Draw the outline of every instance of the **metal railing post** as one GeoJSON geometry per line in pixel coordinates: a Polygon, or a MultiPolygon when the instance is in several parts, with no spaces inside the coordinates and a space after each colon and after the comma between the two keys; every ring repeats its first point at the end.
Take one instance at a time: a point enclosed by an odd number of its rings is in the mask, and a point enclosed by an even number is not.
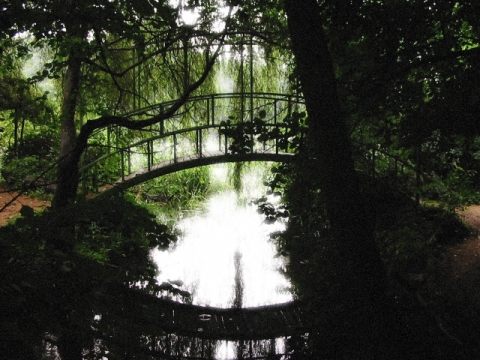
{"type": "MultiPolygon", "coordinates": [[[[166,120],[161,120],[159,123],[159,129],[160,135],[163,135],[164,133],[164,121],[166,120]]],[[[163,113],[163,106],[161,105],[159,106],[160,114],[163,113]]]]}
{"type": "Polygon", "coordinates": [[[215,123],[215,99],[213,94],[211,97],[211,112],[212,110],[211,117],[211,124],[214,125],[215,123]]]}
{"type": "Polygon", "coordinates": [[[199,129],[196,129],[195,132],[195,151],[197,154],[198,156],[199,152],[199,129]]]}
{"type": "Polygon", "coordinates": [[[177,142],[177,138],[176,134],[173,134],[173,145],[174,159],[174,163],[178,162],[177,161],[177,148],[176,150],[177,142]]]}
{"type": "Polygon", "coordinates": [[[277,122],[277,115],[278,117],[277,110],[277,100],[275,99],[273,104],[274,108],[273,107],[274,115],[274,123],[276,126],[277,122]]]}
{"type": "Polygon", "coordinates": [[[203,130],[199,129],[199,157],[201,158],[203,155],[202,146],[203,148],[203,138],[202,131],[203,130]]]}
{"type": "Polygon", "coordinates": [[[206,107],[207,121],[207,126],[210,125],[210,99],[208,98],[206,99],[206,103],[207,109],[206,107]]]}
{"type": "Polygon", "coordinates": [[[127,150],[127,159],[128,163],[127,166],[128,164],[127,170],[129,175],[131,172],[131,151],[129,147],[127,150]]]}
{"type": "Polygon", "coordinates": [[[229,154],[228,153],[228,147],[227,134],[225,134],[224,141],[225,155],[229,154]]]}
{"type": "Polygon", "coordinates": [[[219,127],[218,132],[218,139],[219,151],[222,151],[222,146],[221,142],[222,136],[220,129],[221,130],[219,127]]]}
{"type": "Polygon", "coordinates": [[[152,163],[151,148],[151,141],[147,141],[146,146],[147,144],[147,163],[148,171],[150,171],[152,167],[152,163]]]}
{"type": "Polygon", "coordinates": [[[150,143],[151,151],[151,162],[153,168],[154,165],[154,148],[153,139],[150,143]]]}
{"type": "Polygon", "coordinates": [[[120,151],[121,157],[121,178],[123,182],[125,179],[125,171],[124,166],[125,168],[124,161],[124,150],[123,147],[120,151]]]}
{"type": "Polygon", "coordinates": [[[245,94],[244,73],[244,53],[243,40],[243,36],[242,38],[242,42],[240,45],[240,103],[240,115],[239,122],[243,122],[243,120],[245,109],[244,100],[245,94]]]}

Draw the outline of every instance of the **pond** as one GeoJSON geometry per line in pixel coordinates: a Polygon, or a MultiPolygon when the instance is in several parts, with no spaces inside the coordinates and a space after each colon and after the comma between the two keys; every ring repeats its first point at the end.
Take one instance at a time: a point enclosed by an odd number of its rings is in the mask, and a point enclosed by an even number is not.
{"type": "MultiPolygon", "coordinates": [[[[283,260],[276,256],[275,246],[270,239],[270,233],[284,229],[284,224],[277,222],[273,224],[265,223],[263,215],[258,213],[256,205],[251,202],[265,194],[267,189],[262,182],[262,171],[254,168],[243,174],[243,187],[240,193],[233,190],[225,190],[215,193],[207,199],[202,206],[184,217],[177,225],[182,234],[175,248],[169,251],[154,251],[152,255],[160,270],[158,277],[159,282],[178,280],[182,281],[185,289],[193,293],[193,304],[221,307],[232,307],[234,295],[234,280],[235,274],[234,257],[236,252],[240,252],[244,288],[243,306],[248,307],[292,301],[289,282],[279,270],[283,264],[283,260]]],[[[228,182],[225,165],[221,167],[214,167],[212,176],[219,182],[228,182]]],[[[233,348],[223,343],[217,351],[219,358],[229,358],[233,356],[233,348]]]]}

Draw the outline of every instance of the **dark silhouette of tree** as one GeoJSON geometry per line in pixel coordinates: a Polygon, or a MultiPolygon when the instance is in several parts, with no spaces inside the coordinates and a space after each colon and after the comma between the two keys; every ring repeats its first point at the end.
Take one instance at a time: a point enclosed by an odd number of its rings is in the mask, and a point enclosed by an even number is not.
{"type": "MultiPolygon", "coordinates": [[[[117,197],[106,203],[94,203],[70,206],[67,211],[52,211],[39,216],[24,210],[24,216],[13,225],[1,228],[0,235],[1,258],[0,273],[4,281],[1,285],[2,296],[0,302],[2,326],[10,336],[0,339],[0,347],[7,359],[42,359],[43,345],[45,341],[57,346],[62,359],[81,359],[83,351],[90,352],[96,339],[102,338],[102,330],[107,330],[109,340],[119,341],[118,334],[127,333],[132,342],[140,343],[141,335],[122,321],[129,307],[129,294],[132,288],[139,287],[146,293],[153,295],[159,293],[163,288],[156,283],[156,266],[149,257],[149,253],[154,247],[166,248],[175,238],[166,226],[157,223],[152,214],[130,202],[117,197]],[[102,320],[95,320],[95,315],[100,315],[102,320]]],[[[175,288],[168,288],[169,293],[175,288]]]]}
{"type": "MultiPolygon", "coordinates": [[[[351,145],[344,118],[341,113],[333,64],[322,25],[319,4],[314,0],[293,1],[285,0],[285,6],[293,51],[296,61],[296,67],[305,99],[308,116],[307,151],[305,156],[309,164],[304,174],[300,173],[299,177],[309,178],[313,176],[323,195],[326,216],[332,241],[326,245],[335,256],[327,261],[332,261],[332,283],[336,283],[336,291],[330,294],[332,303],[339,301],[340,308],[333,321],[333,343],[328,344],[323,351],[332,351],[337,354],[335,358],[347,358],[366,359],[381,358],[386,355],[385,334],[384,322],[385,290],[385,272],[374,239],[372,218],[367,211],[360,191],[358,178],[354,169],[351,145]]],[[[319,306],[322,298],[328,297],[320,288],[311,292],[317,297],[309,299],[314,307],[319,306]]],[[[311,216],[321,216],[313,212],[311,216]]]]}

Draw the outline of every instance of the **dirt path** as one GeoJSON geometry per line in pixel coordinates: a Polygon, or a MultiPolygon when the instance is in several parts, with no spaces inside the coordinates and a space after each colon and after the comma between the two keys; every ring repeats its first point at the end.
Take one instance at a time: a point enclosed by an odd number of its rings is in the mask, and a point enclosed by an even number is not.
{"type": "Polygon", "coordinates": [[[480,205],[471,205],[462,210],[458,212],[461,218],[470,226],[480,232],[480,205]]]}
{"type": "Polygon", "coordinates": [[[474,230],[474,235],[461,244],[451,247],[448,253],[448,260],[454,278],[460,278],[472,272],[479,272],[480,268],[480,205],[472,205],[458,212],[460,217],[468,226],[474,230]]]}
{"type": "Polygon", "coordinates": [[[473,234],[463,242],[449,247],[446,251],[436,270],[424,285],[423,294],[430,302],[443,319],[447,319],[449,331],[464,339],[472,342],[471,336],[477,337],[478,323],[473,324],[480,314],[480,205],[473,205],[457,212],[460,218],[473,230],[473,234]],[[469,333],[473,329],[477,329],[473,333],[469,333]]]}
{"type": "MultiPolygon", "coordinates": [[[[8,221],[18,215],[22,206],[29,206],[35,210],[39,210],[44,209],[50,205],[50,202],[48,201],[36,199],[25,195],[21,195],[15,202],[1,212],[0,213],[0,226],[3,226],[8,223],[8,221]]],[[[10,201],[19,194],[16,192],[5,192],[5,190],[0,188],[0,209],[8,202],[10,201]]]]}

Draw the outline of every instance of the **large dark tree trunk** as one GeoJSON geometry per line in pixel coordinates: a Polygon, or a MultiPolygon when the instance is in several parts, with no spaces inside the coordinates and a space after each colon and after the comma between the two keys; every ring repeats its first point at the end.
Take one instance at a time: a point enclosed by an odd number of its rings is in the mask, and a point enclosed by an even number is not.
{"type": "Polygon", "coordinates": [[[53,207],[61,207],[66,205],[75,199],[78,183],[78,162],[73,159],[73,151],[75,147],[77,136],[75,124],[75,115],[80,86],[81,70],[81,62],[78,50],[72,49],[69,56],[67,71],[64,79],[63,94],[63,99],[61,125],[61,140],[57,173],[57,186],[53,201],[53,207]]]}
{"type": "Polygon", "coordinates": [[[381,358],[383,344],[382,329],[385,292],[385,272],[374,239],[374,223],[372,217],[367,213],[359,187],[358,177],[354,169],[351,145],[346,126],[345,120],[342,116],[337,92],[335,74],[320,16],[320,9],[316,0],[285,0],[284,6],[288,19],[288,25],[299,78],[305,100],[309,120],[307,140],[307,156],[322,192],[325,203],[326,212],[334,242],[336,258],[328,260],[335,262],[338,270],[333,272],[334,282],[339,285],[337,297],[341,300],[339,313],[332,324],[331,334],[338,338],[333,340],[335,357],[339,359],[374,359],[381,358]]]}
{"type": "MultiPolygon", "coordinates": [[[[60,148],[57,169],[57,185],[52,204],[56,208],[64,207],[75,200],[78,184],[78,162],[75,150],[77,143],[77,133],[75,121],[75,116],[80,90],[82,71],[82,57],[81,43],[86,35],[81,26],[75,22],[79,19],[71,19],[71,27],[67,29],[67,34],[71,42],[76,44],[70,44],[71,48],[68,55],[66,72],[63,81],[63,98],[60,129],[60,148]]],[[[82,348],[80,339],[85,330],[80,328],[78,323],[70,318],[68,307],[72,306],[74,300],[70,299],[63,304],[67,308],[58,310],[63,316],[62,330],[58,340],[58,350],[62,360],[82,360],[82,348]]],[[[65,229],[54,229],[57,234],[62,234],[56,245],[64,251],[70,248],[74,230],[73,223],[65,225],[65,229]]],[[[71,1],[67,1],[65,5],[67,8],[75,5],[71,1]]]]}

